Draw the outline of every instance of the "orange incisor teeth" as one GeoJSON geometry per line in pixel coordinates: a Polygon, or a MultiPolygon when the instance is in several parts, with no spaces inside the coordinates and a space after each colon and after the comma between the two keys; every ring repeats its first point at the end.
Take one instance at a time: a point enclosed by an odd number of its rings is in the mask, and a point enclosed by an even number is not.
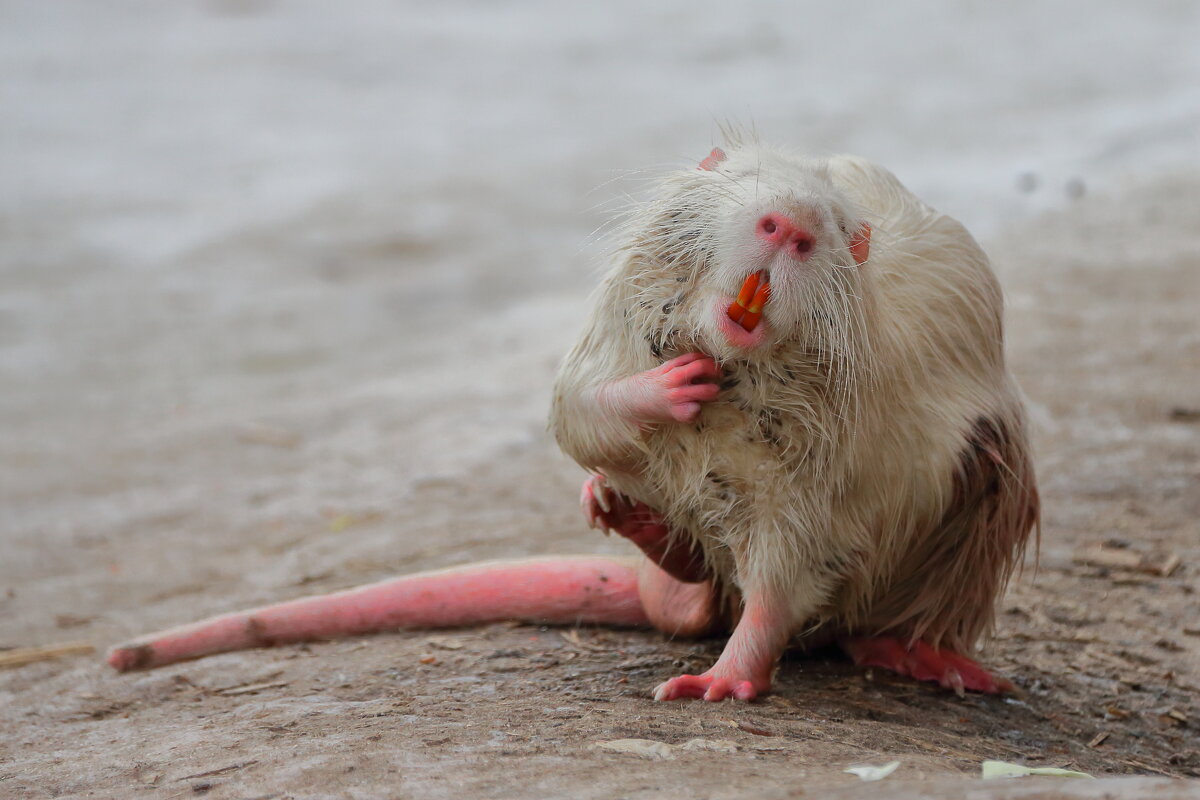
{"type": "Polygon", "coordinates": [[[733,322],[737,322],[748,332],[752,332],[757,326],[762,316],[762,310],[769,299],[770,293],[770,285],[765,273],[760,271],[752,274],[747,277],[736,300],[731,304],[728,310],[728,315],[733,322]]]}

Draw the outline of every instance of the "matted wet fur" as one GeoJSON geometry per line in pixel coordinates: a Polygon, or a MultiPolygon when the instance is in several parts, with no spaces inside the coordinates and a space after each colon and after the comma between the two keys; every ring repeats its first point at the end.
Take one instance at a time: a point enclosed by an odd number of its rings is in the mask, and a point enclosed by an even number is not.
{"type": "Polygon", "coordinates": [[[984,254],[962,225],[925,205],[882,168],[854,156],[815,161],[735,141],[715,169],[685,169],[666,178],[658,197],[632,215],[578,343],[565,360],[556,387],[551,426],[562,448],[586,468],[603,472],[615,489],[662,512],[674,534],[697,542],[719,587],[729,596],[766,589],[788,597],[793,634],[890,635],[969,653],[992,623],[994,607],[1038,520],[1038,503],[1020,396],[1004,365],[1001,292],[984,254]],[[744,247],[736,232],[766,208],[782,205],[825,235],[812,260],[793,276],[773,275],[768,315],[773,337],[756,350],[738,350],[717,333],[710,310],[718,296],[735,294],[746,272],[744,247]],[[587,412],[598,388],[692,351],[711,354],[722,368],[721,393],[693,423],[638,429],[587,412]],[[849,232],[865,220],[874,232],[868,260],[859,266],[849,254],[849,232]]]}

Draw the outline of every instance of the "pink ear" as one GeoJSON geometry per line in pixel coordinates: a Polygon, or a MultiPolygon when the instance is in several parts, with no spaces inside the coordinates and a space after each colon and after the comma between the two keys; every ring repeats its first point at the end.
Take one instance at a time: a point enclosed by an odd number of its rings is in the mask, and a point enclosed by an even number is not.
{"type": "Polygon", "coordinates": [[[855,261],[860,266],[868,259],[870,247],[871,228],[868,223],[862,222],[858,230],[849,237],[849,250],[855,261]]]}
{"type": "Polygon", "coordinates": [[[719,147],[713,149],[709,155],[699,163],[699,169],[709,171],[716,169],[717,164],[725,160],[727,156],[723,150],[719,147]]]}

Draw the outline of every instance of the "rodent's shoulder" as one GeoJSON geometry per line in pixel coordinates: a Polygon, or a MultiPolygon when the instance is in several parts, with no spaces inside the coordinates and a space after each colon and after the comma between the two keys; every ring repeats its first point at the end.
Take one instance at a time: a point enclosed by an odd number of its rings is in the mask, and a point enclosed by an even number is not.
{"type": "Polygon", "coordinates": [[[944,361],[967,341],[977,346],[977,352],[996,355],[1001,336],[1002,295],[985,253],[961,222],[932,208],[915,195],[889,170],[858,156],[837,156],[829,159],[831,179],[863,212],[873,228],[870,260],[877,301],[877,325],[894,327],[892,340],[908,348],[909,355],[895,357],[898,362],[926,359],[944,361]],[[930,355],[918,356],[917,345],[928,350],[930,355]]]}
{"type": "Polygon", "coordinates": [[[987,272],[987,258],[973,238],[960,222],[928,205],[907,188],[891,171],[862,157],[841,154],[829,159],[829,171],[834,184],[855,203],[875,230],[872,245],[872,252],[900,259],[917,254],[925,264],[932,257],[935,263],[958,264],[961,268],[972,262],[975,271],[987,272]]]}

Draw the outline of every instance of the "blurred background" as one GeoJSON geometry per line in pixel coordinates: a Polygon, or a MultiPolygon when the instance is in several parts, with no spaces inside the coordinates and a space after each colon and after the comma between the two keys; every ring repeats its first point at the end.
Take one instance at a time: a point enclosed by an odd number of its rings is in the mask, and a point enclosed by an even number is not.
{"type": "MultiPolygon", "coordinates": [[[[247,605],[480,558],[622,548],[584,529],[575,503],[581,472],[557,453],[544,430],[554,368],[573,340],[605,253],[599,229],[666,170],[698,163],[731,123],[812,155],[853,152],[886,164],[924,200],[965,222],[991,254],[1009,297],[1011,363],[1031,399],[1046,517],[1042,580],[1006,605],[1004,625],[1026,625],[993,660],[1024,685],[1051,686],[1066,662],[1083,671],[1059,696],[1085,698],[1129,672],[1099,643],[1093,662],[1053,649],[1087,623],[1158,667],[1142,684],[1199,674],[1194,621],[1200,500],[1200,4],[1186,0],[1077,2],[563,2],[232,0],[0,0],[0,648],[81,639],[102,647],[132,634],[247,605]],[[1114,548],[1177,556],[1168,574],[1114,585],[1071,555],[1105,540],[1114,548]]],[[[154,674],[134,683],[83,661],[21,670],[0,684],[0,708],[27,728],[29,766],[54,771],[35,751],[84,747],[71,728],[39,715],[48,703],[97,717],[89,698],[177,691],[154,674]]],[[[110,787],[124,785],[110,742],[134,741],[120,758],[164,762],[196,747],[183,701],[136,717],[134,728],[91,726],[85,750],[110,787]]],[[[251,681],[293,650],[202,661],[196,680],[251,681]]],[[[354,709],[313,689],[329,662],[316,658],[290,664],[312,678],[291,702],[354,709]]],[[[370,651],[384,665],[407,641],[395,636],[370,651]]],[[[395,689],[382,665],[372,675],[381,698],[395,689]]],[[[1080,700],[1080,720],[1111,699],[1080,700]]],[[[1162,738],[1159,769],[1177,744],[1162,738]]]]}
{"type": "MultiPolygon", "coordinates": [[[[546,447],[543,425],[554,366],[571,341],[604,252],[594,232],[665,169],[698,162],[731,123],[812,154],[855,152],[885,163],[924,199],[961,219],[993,250],[1015,306],[1044,321],[1074,299],[1037,301],[1008,265],[1051,275],[1083,245],[1052,245],[1058,224],[1035,223],[1095,196],[1118,198],[1132,186],[1195,174],[1200,145],[1200,7],[1193,3],[640,3],[328,3],[225,0],[178,1],[0,3],[0,533],[6,574],[41,578],[86,601],[116,593],[111,583],[160,582],[183,554],[231,536],[234,551],[264,525],[300,526],[319,513],[352,520],[395,512],[415,485],[502,461],[513,449],[546,447]],[[1049,257],[1017,258],[1031,241],[1051,242],[1049,257]]],[[[283,558],[245,568],[214,561],[214,573],[270,589],[305,558],[316,564],[349,543],[319,547],[301,532],[283,558]]],[[[1105,254],[1146,253],[1142,238],[1115,234],[1105,254]]],[[[386,524],[377,539],[354,537],[373,552],[409,535],[386,524]]],[[[1113,218],[1132,232],[1158,218],[1131,207],[1113,218]]],[[[1066,358],[1049,342],[1016,333],[1038,359],[1066,358]]],[[[1171,295],[1196,297],[1194,275],[1171,295]]],[[[1042,422],[1055,421],[1034,391],[1042,422]]]]}

